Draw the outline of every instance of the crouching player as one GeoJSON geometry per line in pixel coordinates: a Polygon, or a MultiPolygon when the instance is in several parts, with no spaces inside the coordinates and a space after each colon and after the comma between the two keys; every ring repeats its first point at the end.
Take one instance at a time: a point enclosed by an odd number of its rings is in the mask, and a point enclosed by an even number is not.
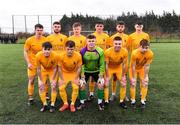
{"type": "Polygon", "coordinates": [[[82,58],[80,54],[81,53],[76,52],[75,49],[75,42],[70,40],[66,42],[65,47],[66,51],[61,54],[58,60],[58,64],[59,78],[60,78],[59,83],[59,89],[60,95],[62,99],[64,104],[63,105],[59,110],[61,112],[62,112],[69,108],[69,107],[66,90],[65,89],[69,82],[71,82],[72,88],[72,94],[71,98],[70,110],[71,112],[75,112],[76,111],[75,107],[75,103],[79,92],[79,78],[81,70],[82,62],[82,58]]]}
{"type": "Polygon", "coordinates": [[[109,81],[109,79],[113,78],[113,74],[114,75],[116,76],[118,81],[120,81],[120,105],[121,107],[126,109],[127,107],[124,100],[125,100],[126,94],[126,75],[125,77],[126,69],[126,64],[128,57],[128,51],[124,48],[122,46],[122,41],[121,37],[117,36],[113,39],[113,47],[110,48],[105,51],[106,70],[106,81],[110,82],[109,81]]]}
{"type": "Polygon", "coordinates": [[[39,92],[41,100],[43,104],[43,106],[41,110],[39,110],[43,112],[47,110],[48,110],[47,102],[46,97],[45,84],[48,78],[51,84],[51,103],[50,112],[54,112],[55,110],[55,103],[57,94],[56,89],[56,84],[57,80],[56,76],[57,70],[57,57],[56,53],[52,51],[52,44],[49,42],[44,42],[42,46],[42,51],[38,52],[36,56],[37,72],[38,76],[38,80],[39,92]]]}
{"type": "MultiPolygon", "coordinates": [[[[98,100],[99,110],[104,110],[104,106],[102,100],[103,102],[104,84],[104,78],[103,78],[105,70],[104,58],[104,54],[102,49],[98,47],[96,47],[96,37],[93,35],[88,35],[87,38],[87,46],[80,51],[82,58],[83,62],[81,74],[81,80],[85,82],[82,83],[88,83],[87,82],[90,77],[97,83],[98,91],[98,100]]],[[[82,86],[81,84],[79,95],[80,100],[80,104],[78,107],[79,110],[85,107],[84,100],[85,102],[86,96],[86,85],[84,84],[82,86]]]]}
{"type": "Polygon", "coordinates": [[[136,85],[137,79],[137,75],[139,75],[140,81],[140,85],[141,103],[141,107],[144,108],[145,108],[146,94],[147,96],[148,87],[149,77],[148,75],[150,67],[150,63],[152,62],[153,57],[153,53],[149,48],[149,42],[145,39],[144,39],[140,41],[140,47],[132,52],[130,63],[129,75],[131,84],[130,87],[131,105],[134,106],[135,106],[136,85]]]}

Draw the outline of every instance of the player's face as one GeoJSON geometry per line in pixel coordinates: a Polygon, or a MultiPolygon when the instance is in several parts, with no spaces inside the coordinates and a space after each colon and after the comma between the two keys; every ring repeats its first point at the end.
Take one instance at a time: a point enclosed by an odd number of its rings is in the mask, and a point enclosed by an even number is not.
{"type": "Polygon", "coordinates": [[[117,24],[116,29],[119,33],[123,33],[125,29],[125,26],[123,25],[118,25],[117,24]]]}
{"type": "Polygon", "coordinates": [[[114,40],[113,42],[114,46],[114,50],[117,52],[120,51],[122,44],[122,40],[114,40]]]}
{"type": "Polygon", "coordinates": [[[80,35],[81,31],[81,27],[79,26],[77,27],[73,27],[73,31],[75,35],[80,35]]]}
{"type": "Polygon", "coordinates": [[[41,37],[43,34],[43,28],[39,28],[38,26],[35,30],[35,34],[37,37],[41,37]]]}
{"type": "Polygon", "coordinates": [[[144,53],[148,51],[149,47],[150,46],[141,46],[140,48],[142,53],[144,53]]]}
{"type": "Polygon", "coordinates": [[[97,24],[96,23],[95,28],[97,32],[102,32],[104,28],[104,25],[102,24],[97,24]]]}
{"type": "Polygon", "coordinates": [[[61,25],[57,24],[54,24],[53,27],[54,34],[55,32],[56,34],[60,33],[61,29],[61,25]]]}
{"type": "Polygon", "coordinates": [[[73,55],[74,51],[75,48],[73,47],[69,48],[71,47],[66,47],[67,56],[71,57],[73,55]]]}
{"type": "Polygon", "coordinates": [[[137,24],[136,23],[135,28],[137,32],[142,32],[143,28],[143,25],[139,25],[137,24]]]}
{"type": "Polygon", "coordinates": [[[51,48],[45,48],[47,49],[43,48],[43,52],[45,57],[49,57],[52,50],[51,48]]]}
{"type": "Polygon", "coordinates": [[[95,47],[96,39],[87,39],[87,46],[90,48],[94,48],[95,47]]]}

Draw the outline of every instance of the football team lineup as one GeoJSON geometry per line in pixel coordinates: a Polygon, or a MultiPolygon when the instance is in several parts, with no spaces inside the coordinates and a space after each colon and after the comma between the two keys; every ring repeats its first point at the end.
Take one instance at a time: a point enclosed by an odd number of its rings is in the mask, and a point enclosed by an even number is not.
{"type": "MultiPolygon", "coordinates": [[[[42,107],[42,103],[39,96],[38,87],[37,77],[34,82],[34,102],[32,106],[27,106],[27,86],[28,78],[26,74],[27,73],[26,64],[23,58],[23,44],[0,44],[0,76],[1,82],[0,86],[1,90],[0,113],[0,119],[1,123],[50,123],[48,124],[57,123],[85,123],[102,123],[106,124],[115,123],[179,123],[179,116],[180,110],[178,107],[180,106],[179,81],[179,71],[180,65],[178,65],[180,61],[178,57],[180,56],[180,43],[151,43],[151,48],[155,55],[150,70],[149,74],[148,93],[146,107],[145,109],[140,108],[140,100],[139,83],[137,83],[136,92],[137,97],[136,98],[136,108],[131,107],[131,102],[126,102],[127,109],[122,109],[119,105],[119,88],[120,84],[117,82],[115,91],[116,95],[115,101],[109,101],[109,106],[105,106],[103,111],[98,111],[97,98],[97,87],[94,88],[94,100],[86,103],[86,108],[82,111],[77,111],[73,113],[69,110],[62,112],[58,112],[59,108],[64,104],[58,92],[55,107],[56,112],[52,113],[48,111],[44,112],[43,113],[39,111],[42,107]]],[[[68,84],[66,90],[67,92],[68,102],[71,102],[71,92],[72,88],[71,84],[68,84]]],[[[126,95],[129,99],[130,95],[130,89],[129,77],[127,74],[127,80],[126,88],[127,90],[126,95]]],[[[109,84],[109,95],[111,98],[112,92],[112,80],[109,84]]],[[[79,99],[77,99],[75,106],[78,106],[79,99]]],[[[51,91],[48,88],[49,96],[51,91]]],[[[89,88],[88,84],[87,82],[86,87],[89,88]]]]}
{"type": "Polygon", "coordinates": [[[1,0],[0,17],[0,124],[180,124],[180,70],[180,0],[141,0],[137,1],[127,0],[123,1],[119,0],[60,0],[48,0],[44,1],[38,0],[1,0]]]}
{"type": "Polygon", "coordinates": [[[58,92],[63,102],[62,106],[58,110],[59,112],[63,112],[68,109],[72,112],[85,109],[88,103],[95,99],[94,98],[95,87],[97,87],[97,106],[100,111],[104,110],[109,104],[117,99],[116,88],[118,82],[120,84],[119,95],[119,107],[123,109],[127,109],[127,102],[128,100],[133,108],[137,108],[136,95],[137,78],[139,77],[140,87],[139,93],[140,99],[140,108],[144,109],[146,106],[146,98],[148,90],[149,74],[150,65],[153,59],[153,53],[150,47],[150,39],[148,34],[143,31],[143,24],[140,20],[134,24],[135,32],[129,35],[124,33],[125,27],[125,23],[122,21],[117,22],[116,27],[117,33],[111,36],[105,33],[104,32],[104,25],[102,21],[97,21],[95,25],[95,32],[86,36],[81,35],[81,25],[79,22],[75,22],[72,26],[73,31],[73,35],[68,37],[60,33],[61,29],[61,24],[57,21],[53,23],[53,29],[54,33],[46,37],[43,36],[43,25],[39,24],[35,24],[35,35],[28,38],[24,45],[24,57],[27,64],[28,86],[28,105],[31,106],[34,102],[34,81],[37,74],[38,78],[38,84],[39,94],[42,104],[41,112],[48,110],[51,112],[55,112],[55,105],[58,92]],[[68,102],[68,98],[66,90],[67,86],[70,83],[72,87],[71,98],[71,102],[68,102]],[[130,86],[127,90],[127,80],[129,81],[130,86]],[[111,83],[112,92],[109,94],[110,84],[111,83]],[[130,92],[130,97],[127,96],[126,92],[130,92]],[[48,89],[50,89],[50,99],[48,93],[48,89]],[[79,101],[76,101],[78,97],[79,101]],[[59,93],[57,90],[58,87],[59,93]]]}

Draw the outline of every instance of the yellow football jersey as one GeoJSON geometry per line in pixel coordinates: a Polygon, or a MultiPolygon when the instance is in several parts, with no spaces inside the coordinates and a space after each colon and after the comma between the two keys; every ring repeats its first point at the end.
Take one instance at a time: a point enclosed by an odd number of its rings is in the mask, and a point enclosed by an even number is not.
{"type": "Polygon", "coordinates": [[[80,50],[86,46],[86,37],[82,35],[78,36],[80,37],[73,35],[69,37],[68,40],[71,40],[75,42],[75,50],[79,52],[80,52],[80,50]]]}
{"type": "Polygon", "coordinates": [[[68,72],[72,73],[77,72],[78,67],[82,65],[82,58],[79,52],[74,51],[73,55],[72,57],[68,57],[66,52],[61,53],[59,57],[57,58],[59,58],[58,61],[58,66],[61,66],[62,67],[62,71],[64,72],[68,72]]]}
{"type": "Polygon", "coordinates": [[[105,51],[105,60],[107,64],[108,62],[108,68],[110,69],[114,69],[118,71],[119,70],[121,70],[122,64],[123,62],[127,61],[128,57],[128,51],[124,48],[120,48],[122,49],[118,52],[115,52],[114,47],[112,47],[110,48],[105,51]]]}
{"type": "Polygon", "coordinates": [[[41,65],[42,71],[50,71],[54,69],[57,65],[57,62],[58,58],[56,52],[52,51],[49,57],[45,57],[43,52],[41,51],[37,53],[36,56],[36,63],[37,67],[40,67],[41,65]]]}
{"type": "Polygon", "coordinates": [[[127,41],[128,39],[128,35],[123,33],[121,34],[117,32],[117,33],[111,36],[109,42],[110,43],[108,44],[111,48],[113,45],[113,39],[118,36],[122,38],[122,47],[125,47],[126,48],[127,41]]]}
{"type": "Polygon", "coordinates": [[[98,46],[99,47],[105,51],[108,43],[109,43],[109,35],[105,33],[99,34],[96,32],[95,32],[92,34],[96,36],[96,46],[98,46]]]}
{"type": "Polygon", "coordinates": [[[135,63],[136,64],[136,68],[137,70],[142,68],[145,64],[150,64],[152,62],[153,56],[153,52],[149,49],[147,52],[143,53],[145,54],[141,53],[140,49],[135,49],[137,50],[133,50],[131,55],[130,66],[135,63]]]}
{"type": "Polygon", "coordinates": [[[148,34],[144,32],[143,32],[139,34],[135,32],[129,35],[127,45],[131,53],[135,48],[136,50],[139,46],[140,42],[142,39],[146,39],[146,40],[150,41],[150,38],[148,34]]]}
{"type": "Polygon", "coordinates": [[[30,36],[32,37],[29,37],[26,41],[24,45],[24,48],[27,52],[28,58],[31,64],[35,65],[35,56],[38,52],[42,50],[42,45],[45,41],[46,43],[46,37],[42,36],[40,39],[36,39],[36,37],[34,36],[30,36]]]}
{"type": "Polygon", "coordinates": [[[53,50],[57,52],[61,52],[64,51],[66,40],[67,42],[67,36],[66,36],[62,34],[52,34],[47,37],[47,41],[51,42],[53,50]]]}

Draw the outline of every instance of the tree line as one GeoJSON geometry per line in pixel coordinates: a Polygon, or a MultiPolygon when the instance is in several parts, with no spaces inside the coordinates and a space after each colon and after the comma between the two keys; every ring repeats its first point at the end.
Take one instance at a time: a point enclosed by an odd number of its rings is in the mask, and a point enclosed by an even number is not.
{"type": "Polygon", "coordinates": [[[126,24],[126,32],[129,33],[133,32],[134,30],[134,24],[137,20],[141,20],[143,22],[145,31],[150,33],[154,32],[165,33],[178,33],[180,30],[180,15],[176,14],[174,10],[172,12],[168,12],[164,11],[162,15],[158,15],[156,14],[152,11],[147,12],[143,15],[139,15],[135,12],[129,13],[131,12],[124,13],[124,12],[120,15],[116,17],[113,16],[108,18],[104,18],[104,19],[97,16],[93,16],[77,14],[72,14],[71,17],[66,16],[68,15],[63,15],[62,20],[61,18],[60,22],[62,26],[62,32],[66,34],[68,33],[68,31],[72,30],[72,24],[75,22],[79,22],[82,24],[83,30],[88,30],[86,31],[93,30],[94,30],[94,26],[97,21],[102,20],[104,23],[104,30],[108,31],[110,34],[110,35],[114,33],[116,30],[115,28],[117,20],[118,21],[124,21],[126,24]]]}

